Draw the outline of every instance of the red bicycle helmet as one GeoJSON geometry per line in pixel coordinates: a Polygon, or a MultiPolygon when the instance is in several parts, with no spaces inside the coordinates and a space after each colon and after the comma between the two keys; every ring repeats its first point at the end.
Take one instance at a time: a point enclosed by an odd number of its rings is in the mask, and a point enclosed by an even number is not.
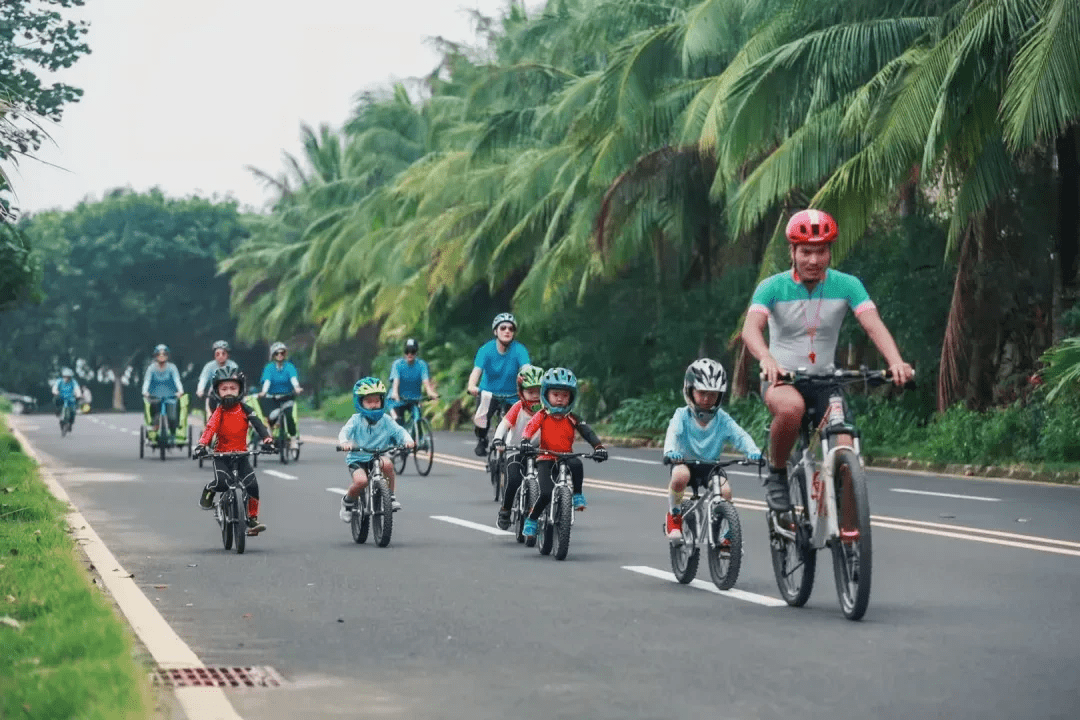
{"type": "Polygon", "coordinates": [[[806,209],[798,212],[790,218],[786,228],[786,236],[791,244],[828,244],[834,242],[838,235],[837,223],[829,214],[818,210],[806,209]]]}

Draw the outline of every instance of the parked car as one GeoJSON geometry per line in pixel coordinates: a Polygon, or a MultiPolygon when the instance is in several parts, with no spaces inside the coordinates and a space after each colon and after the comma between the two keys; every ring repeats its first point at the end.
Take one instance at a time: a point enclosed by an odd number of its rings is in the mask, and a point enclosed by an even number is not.
{"type": "Polygon", "coordinates": [[[22,414],[34,412],[37,408],[37,400],[32,397],[0,389],[0,396],[4,397],[11,402],[13,414],[22,414]]]}

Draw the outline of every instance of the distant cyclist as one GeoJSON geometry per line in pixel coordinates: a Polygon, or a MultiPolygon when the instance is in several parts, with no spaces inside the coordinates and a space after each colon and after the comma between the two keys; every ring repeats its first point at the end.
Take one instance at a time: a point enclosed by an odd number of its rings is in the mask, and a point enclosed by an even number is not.
{"type": "Polygon", "coordinates": [[[482,457],[487,454],[487,439],[491,416],[500,409],[505,413],[517,399],[517,375],[522,366],[531,364],[528,350],[515,339],[517,328],[516,320],[511,313],[502,313],[493,318],[492,329],[495,337],[479,348],[475,356],[474,367],[468,379],[467,391],[474,396],[479,396],[479,402],[473,418],[475,434],[478,440],[474,454],[482,457]]]}
{"type": "MultiPolygon", "coordinates": [[[[56,413],[59,417],[65,407],[75,407],[79,398],[82,394],[82,389],[74,377],[73,371],[69,368],[64,367],[61,372],[61,377],[52,385],[52,392],[57,409],[56,413]]],[[[72,424],[74,421],[74,413],[72,413],[72,424]]]]}
{"type": "MultiPolygon", "coordinates": [[[[169,348],[162,343],[154,347],[154,362],[150,364],[144,375],[142,393],[148,407],[148,425],[152,428],[156,428],[161,405],[165,406],[170,433],[175,433],[179,423],[179,413],[177,400],[183,396],[184,392],[179,372],[176,366],[169,361],[169,348]],[[151,399],[165,402],[150,403],[151,399]]],[[[147,432],[151,440],[156,440],[156,429],[151,429],[147,432]]]]}
{"type": "Polygon", "coordinates": [[[404,344],[404,357],[396,359],[391,368],[390,377],[390,410],[395,420],[400,424],[404,424],[405,409],[415,410],[415,406],[422,396],[421,391],[425,392],[430,399],[439,397],[432,384],[427,363],[418,357],[419,345],[417,340],[410,338],[404,344]]]}
{"type": "Polygon", "coordinates": [[[229,356],[231,349],[229,343],[223,339],[213,343],[212,348],[214,359],[205,364],[200,374],[195,394],[200,398],[206,398],[206,415],[207,421],[219,403],[219,398],[212,390],[212,382],[216,372],[220,369],[239,370],[238,366],[229,356]]]}
{"type": "MultiPolygon", "coordinates": [[[[293,363],[287,359],[287,346],[282,342],[274,342],[270,348],[270,360],[264,368],[261,378],[261,390],[259,394],[259,405],[264,417],[269,418],[271,413],[282,404],[285,400],[267,398],[266,395],[288,395],[303,392],[299,383],[297,370],[293,363]]],[[[292,413],[285,412],[287,436],[294,437],[297,433],[292,413]]],[[[275,427],[274,421],[269,421],[270,431],[272,435],[275,427]]]]}

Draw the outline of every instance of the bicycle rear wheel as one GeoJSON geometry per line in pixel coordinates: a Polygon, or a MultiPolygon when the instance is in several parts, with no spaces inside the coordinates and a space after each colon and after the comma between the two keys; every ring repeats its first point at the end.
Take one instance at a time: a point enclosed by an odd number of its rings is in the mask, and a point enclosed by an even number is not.
{"type": "Polygon", "coordinates": [[[382,479],[373,480],[372,495],[372,519],[374,540],[379,547],[386,547],[390,542],[393,525],[393,513],[391,505],[390,494],[382,479]]]}
{"type": "Polygon", "coordinates": [[[245,552],[246,544],[247,521],[246,504],[244,494],[239,492],[233,494],[233,502],[234,502],[232,527],[234,540],[235,550],[237,554],[241,554],[245,552]]]}
{"type": "Polygon", "coordinates": [[[734,505],[726,501],[722,500],[714,506],[711,522],[711,542],[708,549],[709,566],[711,578],[719,590],[729,590],[737,580],[741,566],[742,554],[742,538],[740,518],[734,505]],[[730,543],[725,547],[722,543],[726,536],[730,543]]]}
{"type": "MultiPolygon", "coordinates": [[[[139,457],[140,459],[144,458],[145,452],[145,446],[147,439],[147,435],[145,426],[140,425],[139,442],[139,457]]],[[[199,462],[202,467],[202,459],[200,458],[199,462]]]]}
{"type": "Polygon", "coordinates": [[[673,573],[679,583],[684,584],[690,583],[696,576],[700,558],[700,552],[698,546],[698,531],[697,512],[692,510],[694,504],[692,500],[684,500],[681,507],[683,522],[683,537],[681,542],[669,543],[669,551],[673,573]]]}
{"type": "Polygon", "coordinates": [[[162,461],[166,461],[166,454],[168,435],[168,425],[165,404],[162,403],[158,435],[158,443],[160,458],[162,461]]]}
{"type": "Polygon", "coordinates": [[[489,450],[487,458],[487,466],[493,490],[495,503],[501,501],[502,497],[501,473],[502,469],[499,460],[499,454],[492,446],[489,450]]]}
{"type": "Polygon", "coordinates": [[[849,620],[860,620],[866,612],[870,598],[872,562],[872,543],[868,494],[864,472],[858,457],[851,450],[841,449],[835,454],[834,479],[836,485],[837,509],[840,531],[840,537],[833,540],[831,544],[837,593],[843,613],[849,620]]]}
{"type": "Polygon", "coordinates": [[[426,418],[419,418],[417,425],[416,449],[413,454],[415,465],[418,473],[422,476],[428,475],[432,467],[434,455],[434,440],[430,423],[426,418]]]}
{"type": "Polygon", "coordinates": [[[789,471],[789,493],[795,508],[794,513],[786,513],[779,516],[767,510],[770,533],[770,551],[774,573],[781,596],[790,606],[801,607],[807,602],[812,591],[816,569],[816,550],[810,544],[808,531],[809,523],[806,510],[805,489],[799,480],[802,473],[801,469],[797,471],[789,471]],[[774,522],[784,524],[795,536],[794,540],[779,533],[772,527],[774,522]]]}

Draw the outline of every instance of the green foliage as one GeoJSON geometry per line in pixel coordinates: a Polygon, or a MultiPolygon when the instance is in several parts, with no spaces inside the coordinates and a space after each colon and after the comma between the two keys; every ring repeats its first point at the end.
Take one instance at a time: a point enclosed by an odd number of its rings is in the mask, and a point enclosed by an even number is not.
{"type": "MultiPolygon", "coordinates": [[[[1041,359],[1047,366],[1043,371],[1044,380],[1051,384],[1047,399],[1052,402],[1063,391],[1075,394],[1080,376],[1080,337],[1072,337],[1064,339],[1061,344],[1045,352],[1041,359]]],[[[1080,309],[1080,303],[1074,309],[1080,309]]]]}
{"type": "Polygon", "coordinates": [[[676,409],[685,404],[680,391],[668,389],[656,391],[644,396],[624,400],[610,416],[607,422],[612,432],[619,435],[637,436],[646,435],[650,436],[664,432],[676,409]]]}
{"type": "MultiPolygon", "coordinates": [[[[83,91],[62,82],[44,86],[41,77],[70,66],[90,50],[83,40],[89,25],[84,21],[65,20],[59,9],[82,6],[85,0],[5,0],[0,6],[0,165],[19,155],[26,155],[38,149],[46,135],[34,118],[44,118],[55,122],[60,120],[64,105],[79,100],[83,91]]],[[[6,221],[7,201],[2,196],[10,190],[7,176],[0,168],[0,212],[0,222],[6,221]]]]}
{"type": "Polygon", "coordinates": [[[39,478],[32,460],[10,446],[15,441],[0,421],[0,476],[8,491],[0,496],[0,535],[4,541],[4,568],[0,575],[0,596],[8,598],[1,614],[14,618],[22,627],[0,626],[0,717],[95,718],[135,720],[147,717],[153,705],[147,670],[134,662],[131,636],[98,588],[91,586],[64,521],[64,505],[51,496],[39,478]]]}
{"type": "Polygon", "coordinates": [[[355,412],[351,391],[350,393],[339,394],[324,398],[318,411],[318,416],[330,421],[346,422],[355,412]]]}
{"type": "Polygon", "coordinates": [[[13,407],[11,401],[6,397],[0,395],[0,413],[8,413],[12,412],[13,407]]]}
{"type": "Polygon", "coordinates": [[[0,312],[29,297],[34,289],[37,281],[37,268],[33,258],[29,241],[24,232],[18,227],[0,220],[0,312]]]}
{"type": "Polygon", "coordinates": [[[57,367],[83,362],[89,374],[110,369],[121,375],[129,365],[135,365],[137,382],[154,344],[163,342],[172,348],[172,359],[183,372],[186,364],[202,365],[214,340],[233,337],[234,321],[230,318],[227,279],[216,276],[217,261],[231,252],[246,235],[234,202],[218,203],[199,198],[167,199],[158,189],[143,194],[118,189],[99,202],[83,202],[70,212],[44,212],[25,222],[25,232],[33,244],[33,262],[41,266],[43,304],[19,307],[0,315],[0,386],[33,394],[57,367]]]}

